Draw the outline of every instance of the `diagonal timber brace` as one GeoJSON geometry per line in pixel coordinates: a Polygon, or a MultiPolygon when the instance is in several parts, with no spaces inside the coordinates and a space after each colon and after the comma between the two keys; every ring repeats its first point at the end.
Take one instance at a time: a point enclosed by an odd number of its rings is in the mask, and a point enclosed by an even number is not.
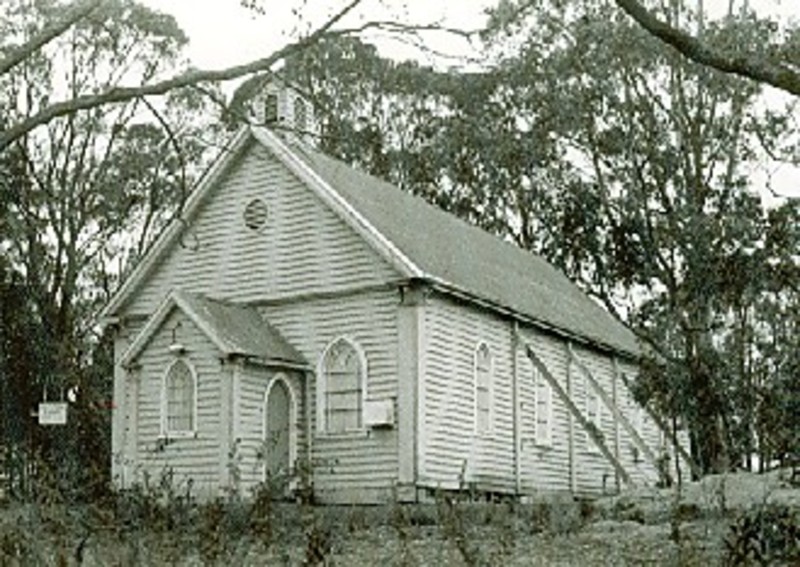
{"type": "MultiPolygon", "coordinates": [[[[689,453],[681,443],[676,441],[673,446],[688,465],[692,473],[695,478],[702,478],[703,475],[700,468],[689,453]]],[[[668,438],[672,438],[671,430],[661,418],[645,406],[641,406],[648,415],[668,438]]],[[[631,391],[631,386],[627,378],[623,373],[619,375],[627,389],[631,391]]]]}
{"type": "Polygon", "coordinates": [[[536,354],[530,346],[527,346],[526,351],[527,356],[556,393],[578,422],[589,434],[601,452],[613,467],[620,479],[628,485],[633,486],[634,482],[615,455],[610,451],[600,433],[588,420],[581,412],[564,389],[561,386],[541,359],[536,354]]]}
{"type": "Polygon", "coordinates": [[[592,387],[599,395],[605,405],[612,413],[616,421],[621,424],[634,442],[639,448],[652,465],[658,468],[658,457],[647,444],[628,420],[622,413],[612,399],[600,385],[590,370],[580,358],[571,352],[571,360],[581,371],[592,387]]]}

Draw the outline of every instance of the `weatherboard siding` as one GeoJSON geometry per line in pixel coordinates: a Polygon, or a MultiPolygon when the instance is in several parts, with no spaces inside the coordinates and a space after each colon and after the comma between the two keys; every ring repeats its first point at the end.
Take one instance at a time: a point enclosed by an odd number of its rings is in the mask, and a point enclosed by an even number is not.
{"type": "Polygon", "coordinates": [[[248,302],[356,288],[397,280],[394,269],[303,183],[261,145],[252,144],[211,191],[194,218],[190,220],[180,243],[173,244],[148,276],[125,309],[129,313],[151,314],[171,289],[176,288],[191,292],[204,293],[219,299],[248,302]],[[247,203],[256,198],[264,199],[269,209],[268,222],[262,231],[253,231],[245,226],[242,215],[247,203]]]}
{"type": "Polygon", "coordinates": [[[264,442],[265,393],[274,379],[281,376],[288,382],[297,404],[296,409],[295,422],[289,426],[294,428],[297,460],[306,459],[306,443],[305,410],[303,399],[304,380],[294,371],[278,371],[246,363],[240,370],[238,408],[237,414],[240,420],[237,428],[236,463],[238,470],[241,494],[248,496],[265,480],[264,442]]]}
{"type": "Polygon", "coordinates": [[[398,437],[396,428],[365,430],[357,433],[329,435],[317,431],[316,416],[316,367],[325,348],[338,337],[348,337],[362,348],[367,360],[366,400],[397,399],[398,346],[397,313],[400,297],[397,290],[388,288],[356,294],[266,305],[260,311],[306,359],[314,367],[306,384],[305,393],[309,406],[305,414],[309,420],[311,459],[315,494],[323,501],[366,501],[387,500],[398,477],[398,437]]]}
{"type": "MultiPolygon", "coordinates": [[[[603,492],[615,492],[616,484],[614,467],[600,451],[591,437],[580,425],[576,423],[576,450],[577,490],[578,494],[595,494],[603,492]]],[[[610,355],[596,351],[580,345],[573,344],[573,353],[588,369],[603,390],[611,397],[614,371],[613,361],[610,355]]],[[[574,389],[573,400],[581,411],[587,416],[587,403],[596,395],[594,390],[579,365],[573,363],[574,389]]],[[[614,454],[615,421],[611,410],[600,399],[599,406],[600,421],[599,425],[606,447],[614,454]]]]}
{"type": "Polygon", "coordinates": [[[193,493],[206,496],[215,494],[221,487],[223,473],[226,463],[221,460],[221,409],[222,389],[228,385],[232,368],[222,364],[214,346],[196,326],[181,311],[173,311],[154,335],[136,361],[139,379],[137,408],[137,463],[136,470],[139,481],[143,481],[145,474],[153,483],[169,470],[176,488],[185,488],[187,480],[191,479],[193,493]],[[197,392],[196,437],[171,439],[161,448],[159,443],[161,431],[161,394],[164,374],[175,358],[168,348],[172,341],[173,330],[177,328],[176,337],[186,349],[185,358],[194,368],[197,374],[197,392]]]}
{"type": "Polygon", "coordinates": [[[566,341],[529,327],[523,327],[520,331],[520,348],[517,353],[520,387],[521,458],[520,474],[521,487],[524,494],[534,495],[543,493],[566,492],[570,490],[569,449],[569,411],[553,390],[551,397],[551,443],[547,445],[537,444],[535,436],[536,414],[536,398],[533,364],[527,355],[525,347],[529,346],[544,363],[564,390],[567,390],[568,353],[566,341]]]}
{"type": "MultiPolygon", "coordinates": [[[[660,457],[663,451],[662,433],[659,427],[635,399],[633,395],[624,382],[634,383],[638,375],[638,369],[635,365],[625,362],[618,362],[618,370],[625,379],[620,379],[622,395],[619,404],[620,409],[631,424],[637,431],[642,439],[656,457],[660,457]]],[[[632,476],[637,484],[653,485],[659,481],[659,473],[657,467],[642,451],[627,431],[623,429],[620,435],[620,447],[621,459],[627,470],[631,471],[632,476]]]]}
{"type": "Polygon", "coordinates": [[[419,481],[422,486],[454,489],[468,484],[483,490],[514,491],[514,465],[512,391],[512,345],[513,329],[509,322],[484,310],[461,304],[440,296],[432,296],[424,307],[425,349],[425,364],[420,387],[423,406],[421,416],[419,481]],[[492,378],[490,425],[488,432],[477,432],[475,422],[475,351],[480,343],[486,343],[492,354],[493,373],[492,378]]]}
{"type": "MultiPolygon", "coordinates": [[[[638,406],[617,374],[618,370],[633,373],[636,366],[616,361],[612,355],[565,339],[528,325],[520,325],[516,351],[513,323],[487,310],[435,295],[424,306],[425,361],[419,391],[421,410],[419,484],[426,487],[452,489],[467,485],[482,490],[512,492],[518,486],[522,494],[532,495],[571,491],[573,486],[570,467],[570,412],[554,391],[551,397],[551,443],[541,444],[536,441],[536,389],[533,366],[526,353],[526,347],[531,347],[565,391],[570,390],[572,400],[585,416],[587,412],[587,397],[594,391],[573,356],[587,367],[601,387],[612,399],[616,387],[617,404],[624,415],[632,416],[638,406]],[[474,353],[481,341],[491,348],[494,363],[491,431],[485,434],[477,433],[475,426],[475,396],[474,353]],[[513,403],[514,366],[517,373],[520,447],[518,485],[515,472],[513,403]]],[[[576,420],[573,433],[575,493],[590,496],[617,490],[614,468],[576,420]]],[[[621,423],[617,424],[612,411],[601,402],[599,426],[607,446],[637,484],[654,484],[658,474],[639,450],[637,461],[630,447],[632,441],[621,423]]],[[[658,453],[658,429],[649,417],[644,417],[640,432],[654,453],[658,453]]]]}
{"type": "MultiPolygon", "coordinates": [[[[112,428],[112,479],[118,486],[125,487],[135,480],[134,473],[137,461],[136,440],[137,434],[136,407],[138,392],[138,373],[124,368],[115,361],[114,374],[112,428]]],[[[114,360],[118,362],[144,326],[145,320],[136,322],[129,321],[118,327],[114,337],[114,360]]]]}

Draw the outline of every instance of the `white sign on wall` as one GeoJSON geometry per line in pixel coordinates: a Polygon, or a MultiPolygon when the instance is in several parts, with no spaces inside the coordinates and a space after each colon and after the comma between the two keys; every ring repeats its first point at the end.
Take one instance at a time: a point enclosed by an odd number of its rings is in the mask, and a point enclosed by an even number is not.
{"type": "Polygon", "coordinates": [[[39,425],[65,425],[67,422],[67,402],[43,402],[39,404],[38,413],[39,425]]]}

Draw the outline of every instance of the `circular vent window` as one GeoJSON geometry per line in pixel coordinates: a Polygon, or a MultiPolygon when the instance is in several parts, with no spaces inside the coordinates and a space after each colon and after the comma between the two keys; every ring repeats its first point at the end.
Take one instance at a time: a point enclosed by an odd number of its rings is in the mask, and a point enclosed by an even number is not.
{"type": "Polygon", "coordinates": [[[260,199],[255,199],[247,205],[244,211],[244,221],[246,226],[250,229],[256,231],[263,229],[266,224],[268,216],[268,208],[266,203],[260,199]]]}

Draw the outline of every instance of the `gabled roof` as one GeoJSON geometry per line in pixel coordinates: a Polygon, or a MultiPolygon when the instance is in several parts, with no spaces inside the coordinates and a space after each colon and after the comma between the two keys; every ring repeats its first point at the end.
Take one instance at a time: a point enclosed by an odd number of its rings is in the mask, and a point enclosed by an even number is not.
{"type": "Polygon", "coordinates": [[[237,135],[229,151],[225,153],[188,200],[182,219],[168,227],[102,312],[101,317],[113,316],[137,288],[177,238],[182,224],[190,219],[225,169],[253,138],[266,148],[406,278],[423,280],[469,299],[560,333],[581,339],[618,352],[639,355],[640,349],[636,337],[629,329],[592,300],[562,273],[540,257],[473,226],[388,183],[354,169],[299,142],[287,143],[265,128],[250,127],[237,135]]]}
{"type": "Polygon", "coordinates": [[[423,278],[513,312],[544,325],[626,353],[639,354],[638,342],[632,331],[592,300],[561,272],[537,255],[522,249],[464,221],[391,184],[366,174],[305,145],[293,144],[293,148],[304,162],[366,219],[375,230],[391,241],[402,254],[413,262],[423,278]]]}
{"type": "Polygon", "coordinates": [[[185,226],[201,206],[206,196],[222,177],[247,144],[252,138],[247,127],[242,127],[222,150],[217,158],[204,174],[197,185],[186,200],[177,218],[173,219],[164,229],[149,248],[143,258],[138,262],[129,276],[124,280],[98,315],[100,322],[106,322],[115,316],[126,300],[130,297],[156,265],[158,261],[170,247],[174,243],[178,240],[185,226]]]}
{"type": "Polygon", "coordinates": [[[155,332],[160,328],[164,321],[174,309],[180,309],[208,338],[219,350],[221,354],[227,357],[236,355],[258,359],[262,363],[306,368],[308,364],[303,357],[278,331],[262,318],[255,308],[210,299],[200,295],[173,290],[148,321],[134,341],[122,356],[121,361],[123,367],[131,364],[146,346],[155,332]]]}

